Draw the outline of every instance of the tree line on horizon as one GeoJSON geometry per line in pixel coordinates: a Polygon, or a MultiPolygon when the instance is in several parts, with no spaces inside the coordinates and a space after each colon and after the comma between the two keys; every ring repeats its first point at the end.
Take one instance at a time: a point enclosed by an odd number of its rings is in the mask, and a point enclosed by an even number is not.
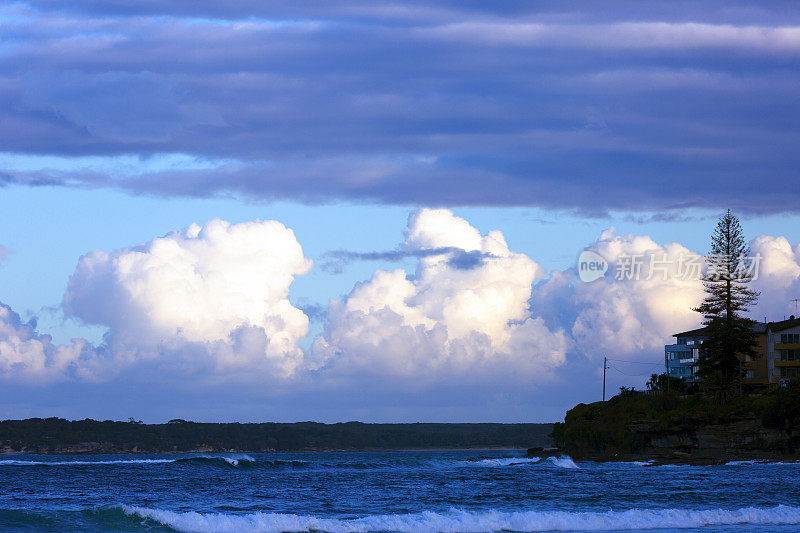
{"type": "Polygon", "coordinates": [[[284,423],[203,423],[175,420],[165,424],[145,424],[131,419],[127,422],[86,420],[72,421],[57,418],[0,421],[0,451],[61,452],[84,448],[79,451],[103,453],[128,452],[178,452],[205,449],[259,452],[321,450],[352,450],[508,447],[524,448],[551,445],[552,424],[442,423],[372,424],[356,422],[329,424],[310,422],[284,423]]]}

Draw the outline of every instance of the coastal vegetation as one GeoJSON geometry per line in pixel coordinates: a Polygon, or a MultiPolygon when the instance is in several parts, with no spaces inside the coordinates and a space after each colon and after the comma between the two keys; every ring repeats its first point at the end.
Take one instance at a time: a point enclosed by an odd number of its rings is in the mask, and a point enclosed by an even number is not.
{"type": "Polygon", "coordinates": [[[760,355],[756,348],[755,322],[743,315],[758,299],[759,293],[747,287],[753,277],[752,261],[739,220],[729,210],[719,220],[712,237],[711,252],[706,257],[706,270],[703,281],[706,296],[699,307],[693,309],[702,314],[706,337],[700,349],[697,376],[703,379],[706,390],[712,390],[718,402],[725,402],[742,391],[743,367],[741,363],[744,359],[754,360],[760,355]]]}
{"type": "Polygon", "coordinates": [[[574,458],[617,459],[659,459],[683,462],[694,459],[706,462],[747,458],[784,458],[794,456],[800,449],[800,382],[794,381],[788,388],[767,389],[735,397],[722,405],[711,395],[701,393],[685,394],[678,391],[653,390],[646,392],[624,388],[608,401],[577,405],[567,412],[564,423],[555,423],[553,431],[554,443],[574,458]]]}
{"type": "Polygon", "coordinates": [[[486,448],[544,446],[551,445],[552,424],[471,424],[451,423],[370,424],[355,422],[327,424],[310,422],[288,423],[203,423],[175,420],[165,424],[144,424],[132,419],[128,422],[87,420],[71,421],[57,418],[0,421],[0,451],[39,453],[147,453],[193,451],[231,451],[254,452],[287,451],[472,448],[486,448]]]}

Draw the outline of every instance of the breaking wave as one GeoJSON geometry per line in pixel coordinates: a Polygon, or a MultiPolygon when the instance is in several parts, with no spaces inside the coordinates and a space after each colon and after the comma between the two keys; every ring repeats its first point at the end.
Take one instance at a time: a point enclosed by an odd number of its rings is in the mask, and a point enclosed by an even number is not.
{"type": "Polygon", "coordinates": [[[756,460],[740,460],[738,461],[731,461],[724,464],[727,466],[740,466],[763,465],[774,465],[787,466],[791,465],[796,466],[800,466],[800,462],[794,461],[788,461],[756,460]]]}
{"type": "Polygon", "coordinates": [[[403,532],[458,532],[465,531],[480,532],[516,531],[525,532],[558,531],[630,531],[665,528],[692,528],[727,525],[800,525],[800,507],[780,506],[769,508],[744,508],[732,510],[695,510],[677,509],[594,512],[530,511],[518,512],[486,511],[477,512],[456,510],[440,513],[427,511],[413,514],[375,515],[352,519],[340,519],[276,513],[256,513],[240,515],[218,513],[176,512],[166,510],[123,506],[122,510],[128,515],[160,524],[182,532],[303,532],[316,531],[332,533],[359,533],[388,531],[403,532]]]}
{"type": "Polygon", "coordinates": [[[510,457],[488,458],[458,462],[462,465],[473,466],[500,467],[513,466],[537,465],[548,464],[563,468],[578,469],[579,467],[568,455],[563,455],[558,457],[551,456],[544,459],[536,457],[531,458],[523,457],[510,457]]]}
{"type": "Polygon", "coordinates": [[[21,466],[54,466],[109,465],[132,464],[161,464],[178,462],[176,459],[132,459],[128,460],[81,460],[59,461],[41,461],[19,460],[0,460],[0,465],[21,466]]]}
{"type": "Polygon", "coordinates": [[[511,466],[533,464],[538,463],[542,460],[539,458],[511,457],[502,457],[500,458],[488,458],[472,461],[465,462],[461,463],[476,466],[511,466]]]}
{"type": "Polygon", "coordinates": [[[547,462],[548,461],[556,466],[563,468],[574,469],[579,469],[578,465],[567,455],[563,455],[559,457],[554,457],[552,456],[547,458],[547,462]]]}
{"type": "Polygon", "coordinates": [[[50,466],[54,467],[67,466],[117,465],[138,465],[184,463],[205,464],[221,466],[236,467],[250,466],[256,463],[255,459],[247,455],[226,456],[202,455],[174,458],[138,459],[104,460],[72,460],[62,461],[56,460],[46,461],[24,460],[0,460],[0,466],[50,466]]]}
{"type": "Polygon", "coordinates": [[[250,467],[256,464],[256,460],[248,455],[225,456],[209,455],[203,455],[199,456],[185,457],[174,460],[177,463],[183,463],[229,467],[250,467]]]}

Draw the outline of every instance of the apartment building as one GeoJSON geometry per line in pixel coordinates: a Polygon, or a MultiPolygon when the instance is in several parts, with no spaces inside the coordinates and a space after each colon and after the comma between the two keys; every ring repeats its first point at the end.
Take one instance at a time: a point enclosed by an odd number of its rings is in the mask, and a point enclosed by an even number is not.
{"type": "Polygon", "coordinates": [[[787,320],[768,324],[767,346],[768,362],[767,369],[770,384],[786,384],[789,380],[800,376],[800,319],[792,316],[787,320]]]}
{"type": "MultiPolygon", "coordinates": [[[[676,344],[665,345],[665,369],[668,376],[686,379],[690,384],[701,380],[697,375],[700,349],[706,337],[706,327],[674,334],[676,344]]],[[[777,347],[779,351],[785,348],[782,344],[770,344],[770,326],[782,323],[757,323],[752,327],[756,333],[757,346],[755,350],[763,356],[755,360],[747,355],[742,361],[744,376],[744,385],[764,385],[773,382],[772,377],[775,373],[772,357],[768,356],[771,346],[777,347]]],[[[800,367],[800,345],[798,345],[796,352],[792,352],[792,357],[797,356],[797,365],[791,366],[795,374],[800,367]]],[[[800,320],[796,321],[800,327],[800,320]]],[[[778,370],[778,375],[783,371],[778,370]]],[[[780,336],[775,339],[781,340],[780,336]]]]}

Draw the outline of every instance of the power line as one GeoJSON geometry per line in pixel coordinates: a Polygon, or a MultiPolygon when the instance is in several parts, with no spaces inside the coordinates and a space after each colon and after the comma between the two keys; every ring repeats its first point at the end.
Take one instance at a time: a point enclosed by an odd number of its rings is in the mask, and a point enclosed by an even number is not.
{"type": "Polygon", "coordinates": [[[608,358],[609,361],[623,362],[627,363],[636,364],[642,364],[646,365],[657,366],[661,364],[659,363],[647,362],[640,361],[636,361],[621,359],[614,359],[608,358]]]}
{"type": "MultiPolygon", "coordinates": [[[[647,377],[651,375],[652,374],[634,374],[625,372],[616,367],[616,366],[610,364],[609,363],[608,368],[615,370],[621,374],[630,377],[647,377]]],[[[650,368],[656,368],[656,367],[660,368],[660,365],[653,364],[650,368]]]]}

